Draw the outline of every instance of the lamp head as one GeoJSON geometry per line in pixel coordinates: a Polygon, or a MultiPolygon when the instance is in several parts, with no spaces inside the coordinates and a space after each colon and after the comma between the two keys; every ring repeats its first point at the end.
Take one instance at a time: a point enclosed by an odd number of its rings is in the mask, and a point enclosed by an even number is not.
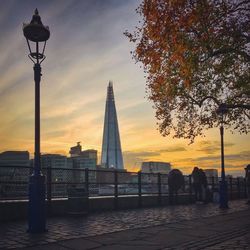
{"type": "Polygon", "coordinates": [[[43,63],[41,62],[45,59],[44,50],[45,52],[46,41],[49,39],[50,35],[49,27],[43,25],[42,21],[37,9],[35,9],[35,12],[30,23],[28,24],[23,24],[23,33],[27,41],[28,46],[30,54],[28,55],[31,60],[35,63],[43,63]],[[43,48],[40,52],[39,43],[43,43],[43,48]],[[32,42],[35,42],[35,47],[34,45],[32,42]]]}
{"type": "Polygon", "coordinates": [[[41,20],[41,18],[39,14],[37,9],[35,9],[35,12],[30,23],[28,24],[23,23],[23,33],[27,40],[29,40],[33,42],[44,42],[48,40],[50,36],[49,26],[44,26],[41,20]]]}

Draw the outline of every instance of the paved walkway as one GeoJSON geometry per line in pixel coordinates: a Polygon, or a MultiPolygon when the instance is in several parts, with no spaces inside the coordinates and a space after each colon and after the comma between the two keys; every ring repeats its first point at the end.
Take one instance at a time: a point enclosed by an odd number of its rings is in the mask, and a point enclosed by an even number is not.
{"type": "Polygon", "coordinates": [[[8,223],[1,225],[0,232],[0,249],[12,249],[16,248],[28,250],[45,250],[90,249],[111,250],[115,249],[120,250],[132,250],[176,249],[250,249],[250,209],[244,200],[230,202],[230,210],[220,210],[216,204],[200,205],[173,206],[132,210],[113,212],[104,212],[100,214],[92,214],[84,218],[51,218],[48,222],[48,232],[40,235],[30,235],[25,232],[26,227],[24,222],[8,223]]]}

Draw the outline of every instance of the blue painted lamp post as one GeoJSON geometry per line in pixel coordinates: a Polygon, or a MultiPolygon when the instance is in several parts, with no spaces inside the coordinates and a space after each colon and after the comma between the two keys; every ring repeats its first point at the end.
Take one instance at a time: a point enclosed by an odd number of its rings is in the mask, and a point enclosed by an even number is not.
{"type": "Polygon", "coordinates": [[[225,175],[224,156],[224,129],[223,125],[224,123],[224,116],[230,109],[234,109],[239,108],[248,110],[250,109],[250,105],[248,104],[237,104],[239,105],[228,104],[222,103],[221,105],[220,103],[217,112],[221,117],[220,135],[221,139],[221,173],[220,192],[220,208],[224,209],[228,208],[228,194],[227,183],[225,175]]]}
{"type": "Polygon", "coordinates": [[[225,104],[220,104],[218,109],[217,112],[217,113],[221,115],[220,135],[221,139],[221,178],[219,190],[220,192],[220,201],[219,199],[220,204],[220,208],[225,209],[229,208],[228,207],[228,192],[227,183],[225,175],[224,153],[224,115],[227,113],[228,109],[227,105],[225,104]]]}
{"type": "Polygon", "coordinates": [[[226,178],[225,173],[224,152],[224,126],[225,116],[230,109],[238,109],[236,108],[249,110],[250,109],[250,105],[248,104],[232,104],[220,103],[215,97],[211,96],[208,96],[204,98],[198,103],[200,107],[202,106],[205,100],[210,99],[212,100],[218,105],[217,114],[221,116],[220,119],[220,129],[221,149],[221,179],[219,187],[219,192],[220,196],[219,203],[219,207],[222,209],[227,209],[228,207],[228,191],[226,178]]]}
{"type": "Polygon", "coordinates": [[[36,9],[31,21],[29,24],[23,24],[23,33],[27,41],[28,46],[30,54],[28,55],[34,64],[34,70],[35,92],[35,146],[34,165],[34,169],[33,173],[30,177],[29,182],[29,197],[28,220],[28,232],[33,233],[41,233],[46,231],[46,214],[45,191],[45,176],[43,176],[41,172],[40,155],[40,91],[41,69],[41,64],[45,57],[44,53],[45,49],[46,43],[50,36],[50,32],[48,27],[43,25],[37,9],[36,9]],[[43,50],[39,51],[39,47],[40,43],[43,43],[42,49],[43,50]],[[32,51],[32,43],[33,41],[34,51],[32,51]]]}

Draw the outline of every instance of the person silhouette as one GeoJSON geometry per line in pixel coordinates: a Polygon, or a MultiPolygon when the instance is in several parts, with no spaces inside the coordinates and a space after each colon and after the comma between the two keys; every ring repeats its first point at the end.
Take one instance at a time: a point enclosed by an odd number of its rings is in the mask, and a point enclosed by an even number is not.
{"type": "Polygon", "coordinates": [[[195,201],[202,201],[202,187],[201,183],[200,172],[198,167],[194,167],[194,168],[191,175],[192,177],[192,185],[194,190],[195,196],[195,201]]]}
{"type": "Polygon", "coordinates": [[[168,177],[169,195],[169,200],[170,204],[177,204],[178,202],[178,191],[184,184],[184,177],[182,173],[179,169],[172,169],[169,173],[168,177]]]}

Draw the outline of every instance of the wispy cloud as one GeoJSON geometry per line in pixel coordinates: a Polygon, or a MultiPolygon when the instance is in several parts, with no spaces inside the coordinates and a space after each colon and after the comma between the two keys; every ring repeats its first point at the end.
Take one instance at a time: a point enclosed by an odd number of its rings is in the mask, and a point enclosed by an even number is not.
{"type": "Polygon", "coordinates": [[[136,164],[140,164],[136,167],[140,167],[140,166],[143,161],[166,161],[164,156],[164,153],[169,153],[186,151],[187,150],[183,147],[176,145],[178,146],[173,146],[163,149],[159,149],[148,151],[124,151],[123,153],[126,164],[129,165],[133,166],[136,164]]]}
{"type": "MultiPolygon", "coordinates": [[[[199,148],[196,150],[207,154],[214,154],[219,152],[221,148],[220,142],[218,141],[214,141],[206,140],[208,141],[203,141],[199,142],[199,148]]],[[[227,147],[233,147],[235,144],[231,142],[227,142],[225,143],[224,144],[225,149],[227,147]]]]}
{"type": "Polygon", "coordinates": [[[161,156],[159,152],[147,151],[142,151],[138,152],[132,151],[124,151],[123,154],[124,161],[126,166],[129,166],[129,169],[138,171],[140,169],[142,161],[148,161],[153,158],[161,156]]]}
{"type": "MultiPolygon", "coordinates": [[[[22,31],[23,22],[29,22],[36,6],[38,7],[44,23],[50,27],[51,35],[45,52],[47,57],[42,65],[41,98],[41,143],[43,152],[63,152],[67,154],[70,147],[77,141],[82,141],[83,148],[97,148],[100,154],[102,140],[104,112],[106,96],[106,88],[109,80],[113,80],[122,146],[124,150],[124,158],[127,169],[136,169],[140,167],[140,163],[147,160],[170,161],[177,166],[187,166],[186,170],[195,164],[200,164],[206,166],[219,166],[220,154],[220,144],[217,130],[210,130],[207,135],[208,140],[198,138],[197,142],[190,147],[182,140],[174,140],[168,137],[164,139],[157,130],[156,122],[152,105],[145,97],[145,80],[143,72],[133,61],[129,52],[134,48],[122,34],[126,29],[133,30],[139,18],[135,12],[135,8],[139,5],[140,0],[119,1],[115,0],[89,0],[83,1],[69,0],[65,1],[57,0],[32,1],[2,0],[0,4],[0,25],[1,29],[0,44],[0,114],[1,118],[0,135],[0,151],[10,149],[34,151],[34,88],[32,64],[27,57],[28,50],[22,31]]],[[[226,163],[233,166],[245,164],[249,159],[244,151],[248,151],[250,144],[250,136],[227,135],[225,141],[226,163]]]]}
{"type": "Polygon", "coordinates": [[[172,147],[171,147],[159,150],[159,152],[163,153],[176,152],[180,152],[187,151],[187,149],[185,147],[181,146],[174,146],[172,147]]]}

